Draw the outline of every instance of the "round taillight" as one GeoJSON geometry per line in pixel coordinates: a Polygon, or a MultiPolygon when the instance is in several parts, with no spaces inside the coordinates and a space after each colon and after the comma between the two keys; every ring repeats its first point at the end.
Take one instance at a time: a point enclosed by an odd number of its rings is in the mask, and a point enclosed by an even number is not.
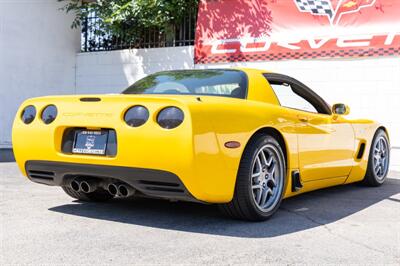
{"type": "Polygon", "coordinates": [[[36,108],[34,106],[30,105],[26,107],[25,107],[22,112],[21,114],[21,118],[24,123],[26,124],[30,124],[35,119],[36,115],[36,108]]]}
{"type": "Polygon", "coordinates": [[[51,123],[56,119],[58,112],[56,106],[52,105],[49,105],[45,107],[45,108],[42,112],[41,117],[42,121],[46,124],[50,124],[51,123]]]}
{"type": "Polygon", "coordinates": [[[134,106],[127,110],[124,116],[124,119],[127,124],[132,127],[138,127],[144,124],[145,124],[149,117],[149,112],[147,108],[143,106],[137,105],[138,106],[134,106]]]}
{"type": "Polygon", "coordinates": [[[168,129],[172,129],[177,127],[183,122],[184,118],[184,114],[182,110],[176,107],[167,107],[160,111],[157,117],[157,123],[163,128],[168,129]]]}

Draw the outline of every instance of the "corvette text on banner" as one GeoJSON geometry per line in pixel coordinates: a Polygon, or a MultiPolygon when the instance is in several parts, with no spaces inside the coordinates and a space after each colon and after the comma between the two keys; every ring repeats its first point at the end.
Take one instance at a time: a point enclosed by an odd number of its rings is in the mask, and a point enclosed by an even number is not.
{"type": "Polygon", "coordinates": [[[346,57],[385,56],[400,55],[400,0],[200,0],[198,22],[196,31],[195,62],[201,64],[224,62],[275,60],[290,59],[346,57]]]}

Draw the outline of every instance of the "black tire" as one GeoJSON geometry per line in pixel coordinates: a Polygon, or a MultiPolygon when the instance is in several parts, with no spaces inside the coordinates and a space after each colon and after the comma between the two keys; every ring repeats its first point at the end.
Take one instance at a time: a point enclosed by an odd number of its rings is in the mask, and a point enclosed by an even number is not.
{"type": "MultiPolygon", "coordinates": [[[[252,221],[263,221],[271,217],[278,209],[282,200],[286,186],[286,175],[287,173],[285,157],[281,147],[277,140],[273,136],[261,134],[255,135],[245,149],[239,166],[233,199],[231,202],[219,205],[221,211],[228,216],[237,219],[252,221]],[[279,187],[274,185],[274,187],[277,187],[276,195],[273,200],[274,204],[266,211],[262,210],[258,205],[252,186],[253,186],[254,178],[252,177],[257,158],[261,150],[267,147],[271,147],[274,151],[277,160],[273,163],[279,166],[279,187]]],[[[266,170],[266,164],[259,172],[266,170]]],[[[262,177],[257,177],[257,181],[261,183],[258,179],[262,177]]],[[[263,177],[263,174],[258,175],[263,177]]],[[[266,197],[269,197],[268,192],[266,197]]]]}
{"type": "Polygon", "coordinates": [[[109,200],[113,198],[113,197],[109,192],[105,190],[100,188],[93,192],[89,193],[77,192],[75,191],[71,188],[67,186],[62,186],[62,188],[66,194],[73,198],[77,199],[81,201],[94,202],[100,202],[109,200]]]}
{"type": "Polygon", "coordinates": [[[385,131],[380,129],[376,132],[371,144],[370,151],[368,159],[368,165],[366,174],[362,182],[363,185],[375,187],[382,185],[385,181],[387,175],[389,171],[390,157],[390,145],[388,137],[385,131]],[[374,160],[374,156],[375,156],[374,152],[376,146],[381,139],[387,146],[387,151],[386,165],[385,169],[381,173],[377,173],[374,168],[375,168],[376,160],[374,160]]]}

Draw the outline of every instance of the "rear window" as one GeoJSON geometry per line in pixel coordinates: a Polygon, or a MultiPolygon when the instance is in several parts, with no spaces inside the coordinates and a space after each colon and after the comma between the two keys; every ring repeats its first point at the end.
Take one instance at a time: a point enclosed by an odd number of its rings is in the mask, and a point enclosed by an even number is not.
{"type": "Polygon", "coordinates": [[[244,72],[237,70],[180,70],[178,71],[170,71],[160,72],[146,77],[138,81],[126,89],[122,94],[154,94],[177,95],[206,95],[221,96],[239,98],[245,98],[247,91],[247,77],[244,72]]]}

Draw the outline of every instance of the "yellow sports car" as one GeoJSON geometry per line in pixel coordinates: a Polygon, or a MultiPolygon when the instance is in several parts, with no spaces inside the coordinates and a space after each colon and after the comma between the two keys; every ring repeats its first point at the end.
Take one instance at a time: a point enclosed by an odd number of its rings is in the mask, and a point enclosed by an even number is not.
{"type": "Polygon", "coordinates": [[[25,101],[18,112],[13,127],[13,146],[17,162],[22,172],[33,182],[55,186],[61,186],[68,195],[79,200],[100,201],[118,197],[141,196],[219,204],[223,212],[235,218],[250,220],[265,220],[277,211],[282,199],[320,188],[362,181],[365,185],[378,186],[385,181],[389,165],[390,148],[387,130],[382,126],[370,120],[349,120],[344,117],[349,113],[348,105],[336,104],[331,108],[324,100],[302,83],[288,76],[254,69],[208,69],[169,71],[156,73],[136,82],[119,95],[84,95],[40,97],[25,101]]]}

